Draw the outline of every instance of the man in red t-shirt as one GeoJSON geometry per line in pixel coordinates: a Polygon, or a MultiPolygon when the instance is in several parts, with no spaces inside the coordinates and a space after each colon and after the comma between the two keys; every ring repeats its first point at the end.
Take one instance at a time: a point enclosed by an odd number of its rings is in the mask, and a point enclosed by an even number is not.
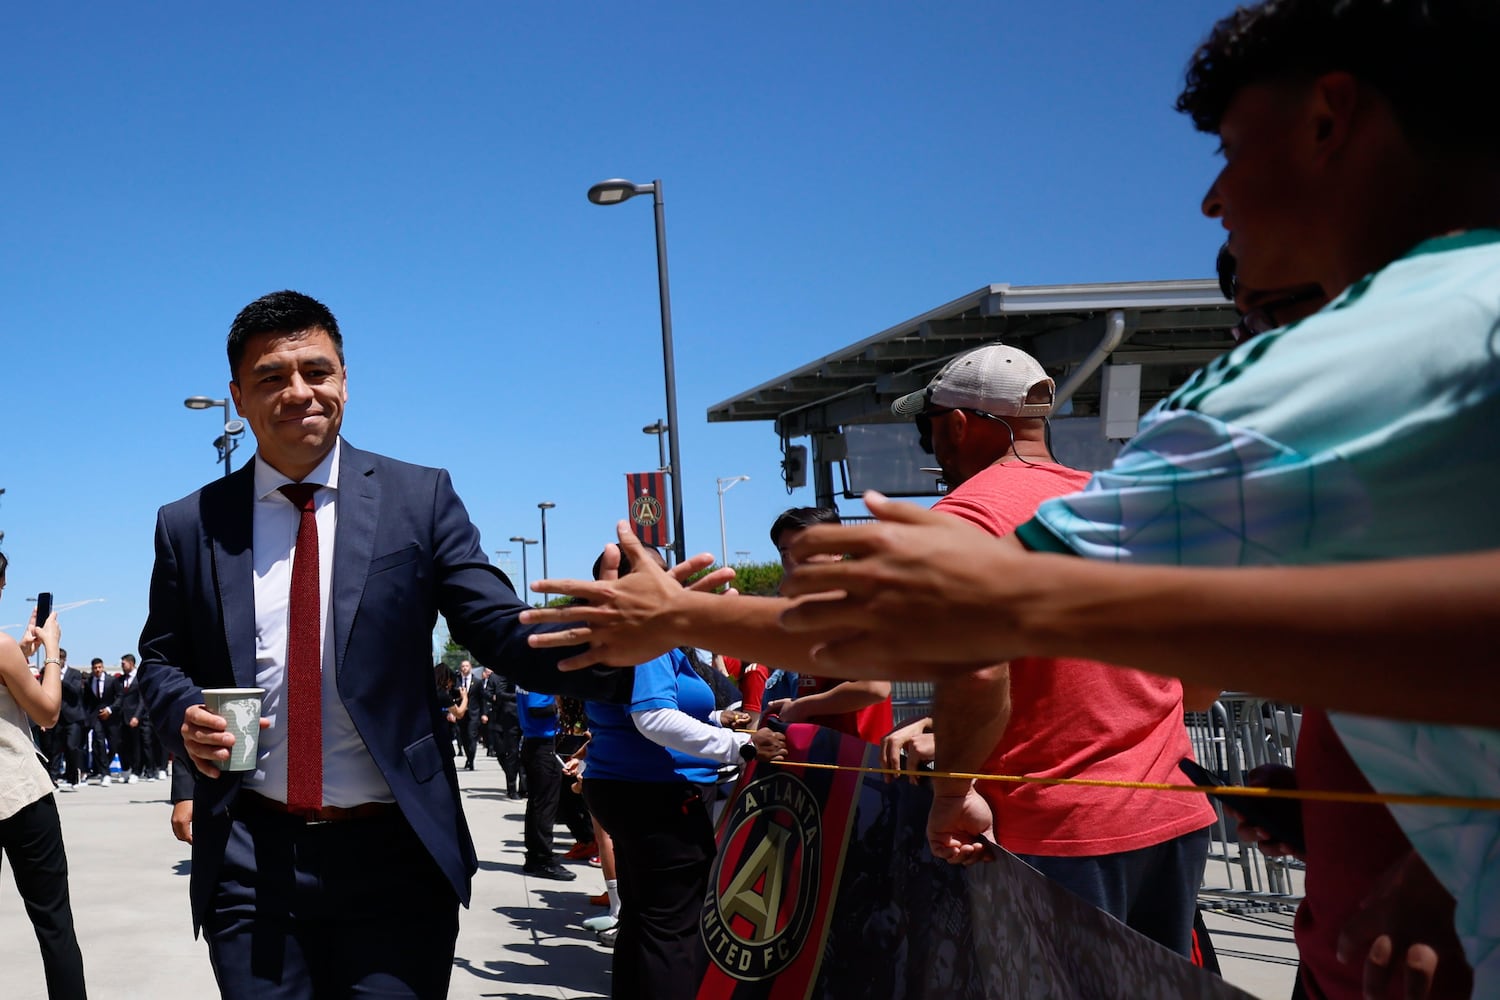
{"type": "MultiPolygon", "coordinates": [[[[886,681],[837,681],[801,674],[796,697],[771,700],[765,707],[765,714],[778,716],[786,723],[812,723],[830,728],[878,745],[894,726],[890,683],[886,681]]],[[[840,523],[839,513],[831,507],[800,507],[789,509],[777,517],[770,530],[770,538],[780,554],[784,572],[790,572],[798,565],[788,551],[795,538],[808,527],[815,524],[840,523]]]]}
{"type": "MultiPolygon", "coordinates": [[[[972,857],[972,836],[993,833],[997,842],[1067,888],[1144,934],[1184,955],[1190,954],[1191,930],[1214,812],[1204,796],[1115,789],[937,779],[928,836],[939,856],[972,857]]],[[[988,667],[974,680],[947,682],[936,688],[938,771],[1187,784],[1176,764],[1192,752],[1182,718],[1182,686],[1172,679],[1079,659],[1024,658],[988,667]]],[[[1045,418],[1051,410],[1055,384],[1033,357],[1011,347],[993,344],[961,356],[946,364],[926,388],[897,400],[892,411],[916,419],[923,448],[935,456],[952,491],[934,507],[1000,535],[1009,534],[1047,499],[1081,490],[1090,475],[1056,463],[1047,444],[1045,418]]]]}

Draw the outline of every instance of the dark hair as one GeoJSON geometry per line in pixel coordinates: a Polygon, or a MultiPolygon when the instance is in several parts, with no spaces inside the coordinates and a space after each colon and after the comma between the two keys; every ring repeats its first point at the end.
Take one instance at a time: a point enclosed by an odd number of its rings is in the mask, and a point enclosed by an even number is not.
{"type": "Polygon", "coordinates": [[[1388,100],[1409,140],[1438,149],[1494,155],[1500,152],[1500,131],[1486,124],[1500,95],[1491,49],[1500,33],[1500,4],[1492,0],[1265,0],[1239,9],[1217,22],[1191,59],[1176,109],[1191,116],[1197,129],[1217,135],[1225,111],[1242,87],[1261,82],[1307,80],[1327,72],[1344,71],[1373,86],[1388,100]]]}
{"type": "MultiPolygon", "coordinates": [[[[618,570],[619,576],[624,576],[631,571],[632,565],[623,547],[620,552],[620,560],[618,570]]],[[[591,570],[592,578],[597,581],[602,577],[604,554],[601,552],[594,562],[591,570]]],[[[646,551],[655,555],[662,566],[666,567],[666,560],[659,550],[653,547],[647,546],[646,551]]]]}
{"type": "Polygon", "coordinates": [[[90,663],[91,667],[94,665],[103,665],[104,661],[100,657],[96,657],[91,659],[90,663]]]}
{"type": "Polygon", "coordinates": [[[800,530],[818,524],[840,524],[841,519],[837,509],[830,507],[795,507],[787,510],[777,517],[770,529],[770,538],[774,546],[779,544],[779,538],[784,532],[800,530]]]}
{"type": "Polygon", "coordinates": [[[344,363],[342,340],[337,321],[329,309],[319,301],[299,292],[284,290],[265,295],[243,308],[232,322],[227,341],[227,351],[232,380],[237,380],[239,364],[242,360],[248,340],[254,336],[267,333],[298,333],[316,328],[326,332],[335,345],[340,364],[344,363]]]}
{"type": "Polygon", "coordinates": [[[137,660],[135,655],[127,652],[126,654],[122,654],[121,658],[122,662],[127,661],[132,664],[136,664],[137,660]]]}
{"type": "Polygon", "coordinates": [[[0,552],[0,578],[5,577],[8,566],[8,559],[3,552],[0,552]]]}

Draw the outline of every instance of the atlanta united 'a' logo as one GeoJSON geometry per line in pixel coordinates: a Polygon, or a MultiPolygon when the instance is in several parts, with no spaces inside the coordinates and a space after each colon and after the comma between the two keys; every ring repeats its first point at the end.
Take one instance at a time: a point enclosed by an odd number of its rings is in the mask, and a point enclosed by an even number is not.
{"type": "Polygon", "coordinates": [[[654,496],[647,494],[642,494],[632,500],[630,507],[630,517],[635,524],[645,527],[653,526],[661,521],[663,510],[661,502],[654,496]]]}
{"type": "Polygon", "coordinates": [[[821,831],[819,810],[814,796],[800,780],[779,769],[749,784],[741,793],[727,821],[729,834],[715,861],[701,922],[702,935],[713,961],[730,976],[743,982],[772,978],[790,966],[801,951],[816,910],[821,831]]]}

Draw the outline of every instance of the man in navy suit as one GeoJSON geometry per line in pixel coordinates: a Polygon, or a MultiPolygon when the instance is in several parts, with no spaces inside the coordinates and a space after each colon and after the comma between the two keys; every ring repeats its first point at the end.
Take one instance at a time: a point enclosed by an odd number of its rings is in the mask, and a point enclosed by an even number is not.
{"type": "Polygon", "coordinates": [[[560,674],[557,652],[532,649],[518,617],[524,607],[504,575],[486,562],[478,534],[445,471],[415,466],[358,450],[338,436],[347,395],[341,335],[333,315],[319,302],[297,292],[276,292],[251,303],[235,318],[228,339],[232,399],[256,436],[257,454],[246,466],[159,511],[149,616],[141,637],[140,686],[161,737],[196,766],[191,894],[195,924],[205,932],[221,993],[227,997],[446,996],[461,902],[467,904],[477,862],[431,677],[431,632],[441,611],[455,640],[530,688],[614,701],[628,699],[632,679],[604,669],[560,674]],[[235,738],[204,705],[203,688],[265,688],[256,770],[219,773],[235,738]]]}

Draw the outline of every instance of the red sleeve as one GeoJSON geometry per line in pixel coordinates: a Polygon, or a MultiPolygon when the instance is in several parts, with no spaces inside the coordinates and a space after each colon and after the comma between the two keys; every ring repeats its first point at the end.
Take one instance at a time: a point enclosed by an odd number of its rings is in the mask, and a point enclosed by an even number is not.
{"type": "Polygon", "coordinates": [[[745,665],[740,675],[740,686],[742,694],[742,707],[744,711],[752,713],[762,712],[765,685],[770,671],[762,664],[755,663],[745,665]]]}

